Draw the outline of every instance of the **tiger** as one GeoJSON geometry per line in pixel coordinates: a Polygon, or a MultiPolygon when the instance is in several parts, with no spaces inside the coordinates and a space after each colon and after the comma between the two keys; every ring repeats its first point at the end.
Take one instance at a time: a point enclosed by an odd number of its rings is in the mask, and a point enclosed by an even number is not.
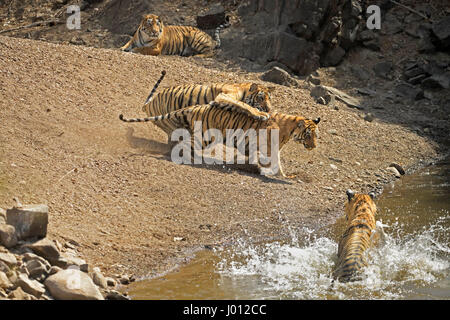
{"type": "MultiPolygon", "coordinates": [[[[243,109],[250,115],[261,119],[270,117],[268,115],[272,108],[271,101],[271,93],[274,88],[264,86],[254,83],[238,83],[232,84],[218,83],[207,85],[191,84],[193,85],[183,85],[166,88],[154,95],[155,92],[166,73],[163,69],[160,77],[152,89],[142,108],[148,117],[167,114],[179,109],[195,105],[206,104],[213,101],[229,104],[234,104],[238,107],[243,109]]],[[[165,132],[166,132],[169,138],[174,130],[178,128],[177,124],[172,119],[165,119],[154,123],[165,132]]]]}
{"type": "MultiPolygon", "coordinates": [[[[270,119],[260,118],[233,104],[220,103],[212,100],[209,104],[191,106],[163,115],[144,118],[135,118],[127,119],[120,115],[119,119],[125,122],[135,122],[162,121],[170,118],[178,127],[187,129],[191,135],[191,151],[194,151],[194,140],[193,135],[195,131],[196,122],[201,120],[202,126],[201,130],[203,134],[210,129],[218,129],[224,138],[224,144],[227,144],[227,139],[233,139],[233,145],[236,149],[238,143],[245,143],[245,151],[246,163],[250,156],[249,136],[244,134],[245,140],[236,141],[234,136],[228,136],[226,131],[229,129],[237,130],[242,129],[244,133],[247,133],[249,129],[253,129],[257,136],[257,146],[256,155],[252,153],[253,159],[260,159],[260,141],[259,135],[261,129],[267,129],[267,148],[264,154],[272,158],[272,131],[278,129],[278,150],[273,151],[278,153],[274,159],[276,163],[265,164],[259,161],[259,168],[261,174],[267,175],[267,168],[270,166],[276,169],[268,173],[269,175],[281,176],[285,178],[291,178],[294,176],[287,176],[283,171],[280,160],[280,152],[284,145],[291,139],[298,143],[302,143],[307,150],[313,150],[317,145],[317,136],[320,119],[311,120],[304,117],[284,114],[275,112],[270,114],[270,119]]],[[[205,149],[212,141],[202,141],[202,148],[205,149]]]]}
{"type": "Polygon", "coordinates": [[[219,48],[221,44],[219,34],[222,29],[230,25],[228,21],[215,29],[215,39],[203,31],[195,27],[189,26],[173,26],[169,25],[165,26],[163,22],[159,16],[152,14],[148,14],[144,16],[132,38],[126,44],[119,49],[123,51],[138,53],[145,55],[171,55],[190,56],[195,55],[207,57],[212,56],[215,50],[219,48]]]}
{"type": "Polygon", "coordinates": [[[339,242],[338,249],[338,259],[333,272],[333,281],[336,279],[341,282],[348,282],[362,279],[359,273],[361,268],[367,266],[367,262],[365,256],[365,251],[372,245],[371,236],[376,227],[376,223],[375,216],[377,208],[374,202],[375,193],[371,192],[367,194],[356,194],[350,189],[346,191],[348,201],[345,206],[346,218],[346,229],[339,242]]]}

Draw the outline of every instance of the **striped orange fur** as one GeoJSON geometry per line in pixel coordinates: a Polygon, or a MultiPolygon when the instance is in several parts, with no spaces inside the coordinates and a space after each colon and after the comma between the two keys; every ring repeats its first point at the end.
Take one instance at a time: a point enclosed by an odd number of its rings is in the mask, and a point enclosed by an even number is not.
{"type": "Polygon", "coordinates": [[[352,190],[347,190],[348,201],[345,206],[346,218],[346,229],[339,242],[338,251],[338,260],[333,272],[333,278],[342,282],[346,282],[360,279],[359,271],[363,267],[368,265],[365,257],[365,251],[371,246],[371,236],[376,226],[375,216],[377,209],[373,199],[375,193],[363,194],[355,194],[352,190]]]}
{"type": "MultiPolygon", "coordinates": [[[[267,155],[269,158],[272,154],[271,136],[274,129],[279,130],[278,150],[274,150],[277,154],[278,174],[286,177],[282,169],[280,159],[280,152],[282,148],[290,139],[303,144],[306,149],[310,150],[316,147],[317,143],[317,125],[321,119],[310,120],[303,117],[283,114],[281,113],[271,113],[269,118],[255,116],[250,112],[233,104],[218,103],[213,101],[209,104],[203,105],[198,105],[185,108],[163,115],[145,118],[125,119],[120,115],[121,120],[127,122],[139,122],[171,120],[179,128],[186,128],[193,136],[196,121],[201,121],[203,134],[210,129],[217,129],[221,132],[223,137],[227,138],[227,130],[232,129],[237,130],[242,129],[244,133],[253,128],[258,136],[258,140],[257,152],[260,151],[259,129],[267,129],[267,155]]],[[[245,146],[246,156],[249,157],[249,141],[248,136],[245,139],[245,146]]],[[[212,142],[207,141],[203,141],[203,149],[212,142]]],[[[236,147],[237,141],[234,141],[234,146],[236,147]]],[[[259,164],[263,167],[267,167],[267,165],[259,164]]]]}
{"type": "Polygon", "coordinates": [[[219,31],[229,24],[220,25],[216,30],[215,35],[216,39],[214,39],[205,32],[195,27],[187,26],[165,26],[162,20],[157,15],[151,14],[144,16],[134,35],[121,49],[123,51],[139,53],[146,55],[174,55],[189,56],[194,55],[211,56],[214,54],[214,50],[220,46],[219,31]]]}
{"type": "MultiPolygon", "coordinates": [[[[246,113],[261,118],[268,117],[267,112],[271,111],[270,92],[271,89],[254,83],[245,83],[233,84],[217,83],[208,85],[189,85],[177,86],[163,89],[162,91],[157,93],[143,106],[143,110],[149,117],[166,114],[189,106],[205,104],[214,101],[229,104],[234,104],[238,107],[244,109],[246,113]]],[[[179,127],[170,119],[165,119],[154,123],[170,136],[173,131],[179,127]]]]}

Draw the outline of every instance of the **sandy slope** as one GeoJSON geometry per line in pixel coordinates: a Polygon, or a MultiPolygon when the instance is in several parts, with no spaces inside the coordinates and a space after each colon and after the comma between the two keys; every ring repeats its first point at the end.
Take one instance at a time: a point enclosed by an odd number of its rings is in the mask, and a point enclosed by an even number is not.
{"type": "Polygon", "coordinates": [[[117,119],[120,112],[128,116],[140,116],[142,103],[163,69],[168,71],[161,87],[179,84],[257,80],[259,73],[239,74],[200,66],[212,62],[176,57],[150,57],[124,53],[114,50],[51,44],[37,41],[0,37],[0,207],[8,208],[14,204],[12,199],[15,195],[24,203],[47,203],[50,208],[49,237],[56,239],[72,239],[80,244],[79,250],[89,262],[111,273],[126,271],[141,275],[162,271],[188,256],[189,250],[234,240],[246,233],[256,239],[271,237],[279,238],[286,234],[288,223],[297,233],[304,226],[332,222],[341,212],[347,187],[364,192],[393,177],[384,169],[394,161],[408,168],[417,164],[419,159],[429,159],[437,155],[435,144],[411,131],[407,127],[379,120],[368,122],[363,120],[359,111],[349,108],[338,102],[339,110],[314,103],[307,90],[278,86],[272,100],[277,111],[321,118],[319,148],[310,152],[291,141],[281,153],[286,174],[298,174],[298,179],[282,181],[229,169],[174,164],[164,155],[166,135],[152,124],[124,124],[117,119]],[[174,237],[182,237],[183,241],[174,241],[174,237]]]}

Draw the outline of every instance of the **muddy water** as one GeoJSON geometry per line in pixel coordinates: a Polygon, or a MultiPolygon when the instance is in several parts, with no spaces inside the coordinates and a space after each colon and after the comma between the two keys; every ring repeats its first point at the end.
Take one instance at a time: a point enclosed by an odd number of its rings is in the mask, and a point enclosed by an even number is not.
{"type": "Polygon", "coordinates": [[[422,169],[413,175],[406,176],[385,188],[383,195],[378,200],[377,231],[384,235],[383,240],[378,246],[368,251],[369,265],[364,271],[362,280],[347,284],[336,283],[331,287],[331,274],[335,261],[339,236],[343,230],[343,219],[339,219],[334,225],[323,230],[289,230],[292,234],[290,241],[252,244],[242,241],[231,249],[203,251],[188,265],[175,272],[156,279],[138,281],[131,287],[129,292],[133,299],[450,299],[450,159],[439,164],[422,169]]]}

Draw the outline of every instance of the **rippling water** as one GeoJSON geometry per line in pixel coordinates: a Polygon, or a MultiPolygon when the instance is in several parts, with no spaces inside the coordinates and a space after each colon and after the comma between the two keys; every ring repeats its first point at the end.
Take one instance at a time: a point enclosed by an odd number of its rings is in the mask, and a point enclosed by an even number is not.
{"type": "Polygon", "coordinates": [[[450,162],[446,162],[423,169],[411,176],[406,176],[386,188],[382,196],[378,200],[377,231],[383,235],[381,243],[367,252],[369,265],[364,269],[362,280],[349,283],[332,282],[331,275],[337,255],[337,242],[344,229],[343,219],[339,219],[334,225],[324,230],[291,230],[292,237],[289,241],[252,244],[242,241],[232,248],[201,252],[193,262],[178,271],[161,278],[137,282],[129,291],[134,299],[450,299],[450,293],[450,162]]]}

